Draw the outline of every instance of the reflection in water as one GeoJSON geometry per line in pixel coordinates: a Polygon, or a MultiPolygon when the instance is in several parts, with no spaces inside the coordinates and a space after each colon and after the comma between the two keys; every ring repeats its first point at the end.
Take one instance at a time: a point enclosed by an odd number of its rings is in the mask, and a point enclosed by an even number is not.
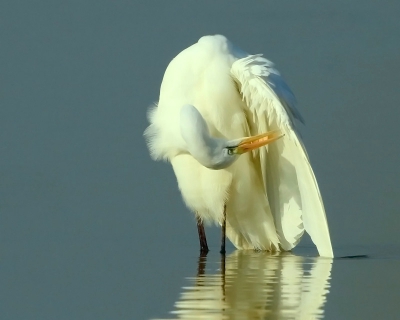
{"type": "Polygon", "coordinates": [[[170,312],[179,319],[319,319],[323,317],[323,309],[328,291],[332,265],[332,259],[326,258],[305,258],[286,253],[277,255],[262,252],[246,251],[236,251],[218,264],[206,261],[206,257],[199,257],[197,276],[193,278],[189,278],[190,286],[184,287],[180,299],[175,304],[176,311],[170,312]]]}

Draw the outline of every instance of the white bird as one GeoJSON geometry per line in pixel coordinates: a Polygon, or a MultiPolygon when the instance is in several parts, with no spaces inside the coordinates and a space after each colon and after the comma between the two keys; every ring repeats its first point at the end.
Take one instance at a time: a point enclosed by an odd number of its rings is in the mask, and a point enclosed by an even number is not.
{"type": "Polygon", "coordinates": [[[254,249],[272,251],[288,251],[297,245],[306,230],[322,256],[333,257],[328,225],[320,192],[305,149],[294,123],[294,119],[303,120],[294,105],[295,97],[271,61],[263,58],[261,54],[251,55],[238,48],[222,35],[203,36],[198,42],[179,53],[168,65],[161,86],[158,105],[150,109],[149,116],[150,126],[144,131],[152,158],[156,160],[164,159],[171,162],[185,203],[196,214],[201,251],[209,252],[202,221],[219,223],[222,227],[221,253],[225,253],[225,233],[237,249],[254,249]]]}

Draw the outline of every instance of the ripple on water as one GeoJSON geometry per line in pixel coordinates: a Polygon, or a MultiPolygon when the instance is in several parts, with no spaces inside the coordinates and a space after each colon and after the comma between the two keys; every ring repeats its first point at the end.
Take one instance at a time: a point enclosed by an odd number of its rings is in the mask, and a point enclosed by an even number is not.
{"type": "Polygon", "coordinates": [[[277,254],[249,251],[236,251],[221,261],[209,260],[205,257],[199,258],[197,276],[187,278],[188,285],[182,288],[182,292],[179,299],[175,304],[175,309],[171,313],[172,319],[308,319],[319,319],[323,317],[326,296],[329,292],[332,263],[332,259],[326,258],[313,258],[296,256],[289,253],[277,254]]]}

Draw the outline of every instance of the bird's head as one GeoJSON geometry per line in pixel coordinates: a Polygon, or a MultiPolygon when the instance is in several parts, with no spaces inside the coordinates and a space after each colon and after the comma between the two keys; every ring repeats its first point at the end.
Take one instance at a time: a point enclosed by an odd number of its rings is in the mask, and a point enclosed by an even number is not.
{"type": "Polygon", "coordinates": [[[222,169],[227,167],[237,160],[239,156],[245,153],[255,150],[268,144],[282,137],[283,135],[280,130],[276,130],[254,136],[236,139],[235,140],[215,139],[216,141],[214,148],[212,148],[212,155],[206,158],[210,160],[211,164],[204,165],[212,169],[222,169]]]}
{"type": "Polygon", "coordinates": [[[181,111],[181,134],[187,145],[187,151],[202,165],[211,169],[222,169],[228,167],[237,160],[240,155],[264,146],[282,137],[283,135],[280,130],[271,131],[259,135],[230,140],[212,137],[209,133],[207,124],[197,109],[191,105],[185,105],[181,111]]]}

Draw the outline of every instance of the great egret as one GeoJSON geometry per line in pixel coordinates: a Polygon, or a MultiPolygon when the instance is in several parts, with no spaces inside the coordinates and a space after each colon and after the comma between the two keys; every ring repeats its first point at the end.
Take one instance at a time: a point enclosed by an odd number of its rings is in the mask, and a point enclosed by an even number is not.
{"type": "Polygon", "coordinates": [[[225,233],[237,249],[255,249],[273,251],[290,250],[298,243],[305,229],[315,244],[321,256],[333,257],[329,231],[321,195],[305,149],[294,123],[294,119],[303,120],[294,105],[294,96],[272,62],[264,58],[261,54],[251,55],[238,48],[222,35],[203,36],[198,42],[178,54],[167,67],[161,86],[158,105],[149,110],[150,125],[145,132],[151,155],[156,160],[164,159],[171,162],[185,203],[196,215],[201,251],[209,252],[202,221],[218,222],[222,227],[221,253],[225,253],[225,233]]]}

